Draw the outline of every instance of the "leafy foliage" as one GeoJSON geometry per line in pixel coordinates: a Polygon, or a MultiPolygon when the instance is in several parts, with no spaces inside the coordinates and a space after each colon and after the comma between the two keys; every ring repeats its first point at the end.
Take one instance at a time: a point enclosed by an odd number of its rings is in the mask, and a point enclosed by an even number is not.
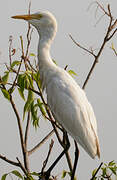
{"type": "MultiPolygon", "coordinates": [[[[63,179],[67,176],[65,175],[69,175],[71,177],[72,174],[70,174],[72,173],[65,170],[63,170],[62,175],[61,179],[62,178],[63,179]]],[[[77,180],[75,176],[74,179],[75,180],[77,180]]]]}
{"type": "Polygon", "coordinates": [[[76,74],[73,70],[69,70],[68,73],[72,76],[77,76],[77,72],[76,74]]]}
{"type": "Polygon", "coordinates": [[[94,177],[93,180],[102,180],[106,179],[111,180],[114,178],[114,179],[117,178],[117,165],[114,160],[108,163],[104,163],[104,164],[100,169],[100,170],[96,176],[95,175],[95,174],[97,170],[98,169],[94,169],[92,173],[92,177],[94,177]]]}

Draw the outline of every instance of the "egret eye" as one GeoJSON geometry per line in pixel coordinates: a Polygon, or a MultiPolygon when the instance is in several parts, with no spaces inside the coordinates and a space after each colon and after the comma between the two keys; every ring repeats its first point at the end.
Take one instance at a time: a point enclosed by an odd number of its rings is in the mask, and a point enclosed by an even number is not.
{"type": "Polygon", "coordinates": [[[37,19],[40,19],[44,16],[41,14],[37,14],[36,18],[37,16],[37,19]]]}

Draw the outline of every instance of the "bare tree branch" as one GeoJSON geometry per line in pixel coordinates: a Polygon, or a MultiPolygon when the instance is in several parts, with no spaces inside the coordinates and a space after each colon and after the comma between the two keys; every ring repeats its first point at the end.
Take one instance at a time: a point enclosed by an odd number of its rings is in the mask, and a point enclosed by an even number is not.
{"type": "Polygon", "coordinates": [[[117,29],[115,29],[113,33],[107,38],[107,41],[109,41],[114,35],[117,31],[117,29]]]}
{"type": "Polygon", "coordinates": [[[16,158],[19,163],[19,165],[22,170],[25,174],[27,177],[28,173],[26,169],[25,169],[23,165],[20,161],[18,157],[16,157],[16,158]]]}
{"type": "Polygon", "coordinates": [[[73,37],[69,34],[69,36],[76,45],[82,49],[95,57],[95,54],[91,51],[85,48],[75,41],[73,37]]]}
{"type": "Polygon", "coordinates": [[[74,180],[75,173],[78,162],[79,154],[79,149],[76,141],[74,139],[75,149],[75,159],[72,173],[71,178],[71,180],[74,180]]]}
{"type": "Polygon", "coordinates": [[[9,39],[9,55],[10,65],[11,67],[12,61],[11,55],[12,57],[11,53],[12,43],[13,38],[12,40],[12,36],[10,36],[9,39]]]}
{"type": "Polygon", "coordinates": [[[0,154],[0,159],[1,159],[9,163],[10,164],[15,165],[13,166],[18,166],[19,168],[19,163],[18,163],[14,161],[10,160],[4,156],[0,154]]]}
{"type": "Polygon", "coordinates": [[[20,117],[16,108],[16,106],[13,100],[12,96],[10,96],[10,102],[11,104],[17,119],[18,127],[19,131],[20,139],[22,150],[24,160],[24,164],[27,171],[29,172],[29,165],[27,159],[27,152],[24,141],[23,136],[23,131],[21,123],[21,121],[20,117]]]}
{"type": "Polygon", "coordinates": [[[41,145],[43,145],[45,142],[45,140],[46,142],[48,138],[49,140],[50,136],[54,133],[54,130],[52,130],[44,139],[33,148],[32,149],[28,151],[28,155],[30,155],[39,149],[41,145]]]}
{"type": "Polygon", "coordinates": [[[51,142],[49,146],[49,150],[46,158],[44,162],[43,161],[43,166],[41,172],[43,173],[48,161],[53,147],[54,141],[52,139],[51,142]]]}
{"type": "Polygon", "coordinates": [[[96,0],[96,2],[98,5],[103,11],[110,19],[106,34],[103,41],[101,46],[97,54],[97,55],[87,49],[83,47],[73,39],[73,38],[70,34],[70,37],[75,44],[82,49],[90,54],[94,56],[94,63],[93,63],[89,72],[83,85],[82,87],[84,90],[87,83],[90,78],[91,75],[94,70],[95,67],[98,62],[98,60],[100,56],[101,55],[104,48],[104,47],[109,40],[113,37],[117,30],[116,28],[113,33],[110,35],[110,34],[113,29],[117,25],[117,21],[116,19],[112,25],[112,23],[114,19],[113,19],[110,8],[110,6],[108,3],[108,13],[96,0]]]}
{"type": "Polygon", "coordinates": [[[27,175],[27,171],[26,170],[21,163],[18,158],[15,158],[19,161],[17,162],[10,160],[6,157],[0,154],[0,159],[1,159],[10,164],[14,166],[16,166],[22,169],[22,170],[25,174],[26,175],[27,175]]]}

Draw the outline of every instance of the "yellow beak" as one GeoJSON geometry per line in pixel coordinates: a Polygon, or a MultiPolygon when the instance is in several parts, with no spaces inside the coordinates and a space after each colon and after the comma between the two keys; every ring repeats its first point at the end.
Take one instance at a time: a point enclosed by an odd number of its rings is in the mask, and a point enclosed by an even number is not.
{"type": "Polygon", "coordinates": [[[34,19],[39,19],[43,16],[40,14],[32,14],[28,15],[20,15],[12,16],[12,18],[17,19],[31,20],[34,19]]]}

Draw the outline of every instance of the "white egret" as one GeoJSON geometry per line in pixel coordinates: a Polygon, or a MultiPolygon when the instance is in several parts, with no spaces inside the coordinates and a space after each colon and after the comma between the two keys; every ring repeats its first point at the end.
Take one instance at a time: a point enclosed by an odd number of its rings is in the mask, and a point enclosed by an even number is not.
{"type": "Polygon", "coordinates": [[[18,19],[23,19],[27,21],[34,26],[37,30],[39,34],[38,56],[40,73],[40,77],[42,82],[42,87],[46,89],[47,97],[47,102],[50,109],[56,121],[58,121],[65,129],[84,149],[93,159],[96,156],[100,157],[100,153],[99,142],[97,132],[97,124],[93,109],[91,105],[88,101],[84,91],[83,91],[75,81],[66,71],[59,67],[55,65],[50,55],[50,50],[51,44],[56,34],[57,30],[57,23],[55,17],[49,12],[45,11],[41,11],[34,14],[26,15],[21,15],[13,16],[13,18],[18,19]]]}

